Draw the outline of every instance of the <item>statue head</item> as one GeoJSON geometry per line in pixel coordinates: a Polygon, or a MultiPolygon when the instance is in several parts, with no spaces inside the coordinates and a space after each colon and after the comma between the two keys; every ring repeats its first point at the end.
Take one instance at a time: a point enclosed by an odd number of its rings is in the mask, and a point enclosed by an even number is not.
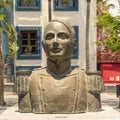
{"type": "Polygon", "coordinates": [[[75,45],[75,33],[73,27],[66,21],[57,20],[53,20],[49,22],[44,29],[43,42],[42,40],[44,50],[48,58],[54,61],[62,61],[68,58],[73,54],[75,45]]]}

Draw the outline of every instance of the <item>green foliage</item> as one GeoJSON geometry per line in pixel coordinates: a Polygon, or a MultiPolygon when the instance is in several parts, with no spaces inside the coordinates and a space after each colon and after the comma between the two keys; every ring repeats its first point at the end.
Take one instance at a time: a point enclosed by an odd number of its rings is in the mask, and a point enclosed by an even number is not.
{"type": "Polygon", "coordinates": [[[17,33],[15,27],[12,25],[7,24],[7,26],[5,30],[6,35],[7,33],[8,41],[9,48],[8,55],[9,55],[13,58],[17,57],[16,56],[16,53],[18,49],[17,42],[16,44],[17,37],[17,33]]]}
{"type": "Polygon", "coordinates": [[[29,44],[25,50],[25,53],[31,53],[32,49],[32,46],[29,44]]]}
{"type": "Polygon", "coordinates": [[[24,0],[25,5],[30,5],[31,4],[30,0],[24,0]]]}
{"type": "Polygon", "coordinates": [[[10,9],[10,5],[12,1],[13,0],[0,0],[0,30],[1,30],[6,33],[6,34],[8,38],[8,45],[9,49],[8,53],[11,57],[15,58],[16,55],[15,55],[18,49],[17,42],[16,44],[17,36],[17,35],[15,27],[13,25],[7,24],[4,18],[5,18],[5,13],[4,9],[6,9],[8,12],[10,9]]]}
{"type": "MultiPolygon", "coordinates": [[[[101,34],[102,38],[101,39],[97,41],[97,45],[100,46],[102,46],[109,49],[111,52],[119,52],[120,50],[120,37],[118,36],[120,28],[119,29],[120,23],[120,16],[118,16],[114,17],[109,14],[111,13],[105,12],[102,11],[102,14],[97,14],[97,20],[96,18],[97,22],[96,20],[97,29],[102,29],[102,32],[101,33],[97,32],[99,33],[97,34],[101,34]]],[[[107,6],[107,5],[105,2],[105,6],[107,6]]]]}
{"type": "Polygon", "coordinates": [[[5,32],[6,32],[9,39],[9,42],[15,42],[17,38],[17,35],[15,27],[12,25],[6,24],[7,26],[5,32]]]}
{"type": "Polygon", "coordinates": [[[10,10],[10,5],[12,0],[0,0],[0,30],[2,30],[2,32],[5,28],[6,20],[5,22],[5,17],[6,15],[5,10],[8,11],[10,10]]]}
{"type": "Polygon", "coordinates": [[[109,15],[109,8],[114,7],[112,8],[116,7],[112,4],[107,4],[108,0],[97,0],[97,14],[98,16],[102,16],[104,13],[108,13],[109,15]]]}
{"type": "Polygon", "coordinates": [[[6,16],[2,13],[0,13],[0,21],[3,21],[4,20],[4,16],[6,16]]]}
{"type": "Polygon", "coordinates": [[[9,10],[10,8],[10,4],[12,0],[0,0],[0,10],[5,9],[9,10]]]}
{"type": "Polygon", "coordinates": [[[62,4],[68,4],[69,3],[68,0],[62,0],[62,4]]]}
{"type": "Polygon", "coordinates": [[[16,43],[14,42],[10,43],[8,43],[9,47],[9,50],[8,55],[12,57],[13,58],[17,57],[16,56],[16,53],[18,49],[18,47],[16,43]]]}

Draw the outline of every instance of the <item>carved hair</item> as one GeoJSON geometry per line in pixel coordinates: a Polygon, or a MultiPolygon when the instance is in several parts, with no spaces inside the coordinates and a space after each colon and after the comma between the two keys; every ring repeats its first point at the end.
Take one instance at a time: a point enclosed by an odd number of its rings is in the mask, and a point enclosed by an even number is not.
{"type": "Polygon", "coordinates": [[[60,20],[54,19],[56,20],[52,20],[46,25],[45,29],[50,23],[54,22],[58,22],[63,24],[68,30],[70,34],[72,39],[75,40],[75,33],[74,29],[67,20],[60,20]]]}

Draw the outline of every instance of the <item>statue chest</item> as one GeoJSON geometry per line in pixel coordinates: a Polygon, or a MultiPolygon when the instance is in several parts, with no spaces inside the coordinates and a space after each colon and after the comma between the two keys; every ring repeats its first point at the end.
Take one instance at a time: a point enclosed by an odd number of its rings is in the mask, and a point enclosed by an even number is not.
{"type": "Polygon", "coordinates": [[[32,97],[31,95],[31,99],[35,99],[35,98],[37,99],[32,101],[35,101],[38,105],[40,107],[36,109],[42,109],[38,111],[40,111],[44,113],[74,113],[80,110],[81,112],[81,109],[84,113],[86,109],[86,95],[82,95],[85,93],[87,87],[83,87],[83,83],[84,85],[85,86],[85,82],[82,78],[80,81],[80,78],[78,74],[74,74],[76,75],[71,75],[61,78],[57,79],[53,77],[49,76],[39,75],[39,80],[37,82],[38,87],[35,87],[37,88],[33,90],[35,94],[37,92],[38,94],[36,94],[37,96],[35,97],[36,96],[32,97]],[[81,108],[81,103],[83,104],[82,109],[81,108]],[[79,104],[80,100],[82,102],[79,104]],[[37,98],[38,95],[39,95],[39,98],[37,98]]]}

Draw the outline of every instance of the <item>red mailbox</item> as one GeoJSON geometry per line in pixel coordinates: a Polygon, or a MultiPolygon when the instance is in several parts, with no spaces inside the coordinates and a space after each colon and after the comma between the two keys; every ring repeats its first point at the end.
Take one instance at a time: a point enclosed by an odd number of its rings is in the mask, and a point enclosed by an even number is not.
{"type": "Polygon", "coordinates": [[[120,63],[101,63],[100,67],[101,71],[101,75],[104,81],[104,83],[115,84],[116,84],[120,83],[120,63]]]}

